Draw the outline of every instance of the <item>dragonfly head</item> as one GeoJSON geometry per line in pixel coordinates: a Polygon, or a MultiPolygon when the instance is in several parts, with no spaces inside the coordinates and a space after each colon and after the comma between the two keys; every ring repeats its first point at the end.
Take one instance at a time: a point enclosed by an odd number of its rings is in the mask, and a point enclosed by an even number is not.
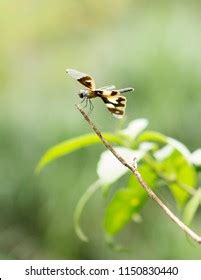
{"type": "Polygon", "coordinates": [[[86,90],[80,90],[80,92],[78,94],[80,98],[83,98],[87,97],[88,93],[86,90]]]}

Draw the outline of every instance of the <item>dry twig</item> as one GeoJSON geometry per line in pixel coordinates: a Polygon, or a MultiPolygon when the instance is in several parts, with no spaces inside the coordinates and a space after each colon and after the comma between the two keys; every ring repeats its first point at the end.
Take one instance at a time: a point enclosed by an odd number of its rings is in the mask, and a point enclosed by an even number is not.
{"type": "Polygon", "coordinates": [[[135,164],[131,166],[123,157],[121,157],[109,143],[109,142],[104,139],[101,133],[89,117],[80,106],[76,104],[77,109],[78,109],[90,126],[94,131],[108,150],[110,150],[113,155],[126,167],[130,170],[137,179],[139,183],[149,196],[151,198],[157,203],[171,220],[175,223],[190,237],[199,244],[201,244],[201,237],[192,230],[186,225],[171,211],[151,189],[144,180],[139,172],[138,173],[137,167],[135,164]]]}

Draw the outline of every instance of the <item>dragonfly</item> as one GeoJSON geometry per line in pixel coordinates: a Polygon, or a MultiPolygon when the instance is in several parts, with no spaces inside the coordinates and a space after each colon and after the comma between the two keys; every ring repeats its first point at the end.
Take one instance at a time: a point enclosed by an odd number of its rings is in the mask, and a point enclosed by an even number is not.
{"type": "Polygon", "coordinates": [[[124,93],[134,91],[134,88],[130,87],[121,89],[117,89],[114,85],[105,86],[100,88],[96,88],[95,81],[93,77],[87,74],[78,71],[74,69],[66,69],[66,73],[68,74],[82,84],[87,89],[81,89],[79,93],[78,94],[80,98],[87,102],[90,101],[90,105],[91,103],[91,99],[94,98],[98,97],[102,99],[102,100],[105,104],[107,108],[112,114],[115,117],[121,119],[125,114],[126,103],[127,101],[126,97],[121,94],[124,93]]]}

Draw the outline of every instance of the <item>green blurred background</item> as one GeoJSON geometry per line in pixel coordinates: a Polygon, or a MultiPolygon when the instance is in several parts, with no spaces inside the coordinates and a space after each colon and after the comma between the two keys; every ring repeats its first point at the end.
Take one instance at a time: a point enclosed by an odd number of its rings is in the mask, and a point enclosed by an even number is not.
{"type": "MultiPolygon", "coordinates": [[[[119,237],[122,243],[130,248],[129,252],[122,253],[111,250],[104,242],[102,227],[102,218],[107,202],[100,193],[95,195],[87,207],[83,217],[83,227],[90,237],[90,243],[84,243],[76,237],[73,227],[73,212],[78,200],[89,185],[97,179],[96,164],[100,154],[104,149],[101,145],[88,148],[58,160],[47,167],[38,178],[34,174],[35,166],[42,155],[48,148],[66,139],[90,132],[90,129],[73,105],[78,101],[77,93],[81,86],[65,74],[65,68],[73,68],[93,75],[96,79],[98,87],[114,83],[117,87],[135,86],[135,94],[128,96],[127,117],[125,124],[136,118],[146,117],[150,122],[149,128],[160,131],[183,142],[192,151],[201,146],[201,133],[199,117],[201,119],[201,32],[200,1],[186,1],[104,0],[100,1],[88,0],[64,0],[52,1],[24,0],[12,1],[0,0],[0,7],[0,143],[0,259],[7,259],[201,259],[201,248],[188,240],[178,227],[171,222],[152,201],[148,202],[142,212],[143,220],[141,224],[130,224],[119,237]]],[[[94,109],[92,117],[103,131],[113,131],[118,125],[118,120],[114,119],[99,100],[94,100],[94,109]]],[[[192,227],[201,233],[200,216],[199,212],[192,227]]]]}

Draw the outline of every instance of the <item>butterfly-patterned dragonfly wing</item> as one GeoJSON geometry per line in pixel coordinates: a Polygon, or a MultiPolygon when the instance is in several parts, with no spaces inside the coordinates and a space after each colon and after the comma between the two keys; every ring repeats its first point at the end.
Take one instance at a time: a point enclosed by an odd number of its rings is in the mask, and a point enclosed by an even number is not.
{"type": "Polygon", "coordinates": [[[89,76],[89,75],[78,71],[74,69],[66,69],[66,73],[70,75],[72,77],[78,81],[83,85],[91,90],[95,90],[95,82],[93,78],[94,77],[89,76]]]}
{"type": "Polygon", "coordinates": [[[112,113],[114,117],[119,118],[119,119],[123,117],[125,113],[126,104],[127,100],[126,97],[121,95],[119,91],[103,91],[102,94],[99,95],[105,104],[108,110],[112,113]]]}

